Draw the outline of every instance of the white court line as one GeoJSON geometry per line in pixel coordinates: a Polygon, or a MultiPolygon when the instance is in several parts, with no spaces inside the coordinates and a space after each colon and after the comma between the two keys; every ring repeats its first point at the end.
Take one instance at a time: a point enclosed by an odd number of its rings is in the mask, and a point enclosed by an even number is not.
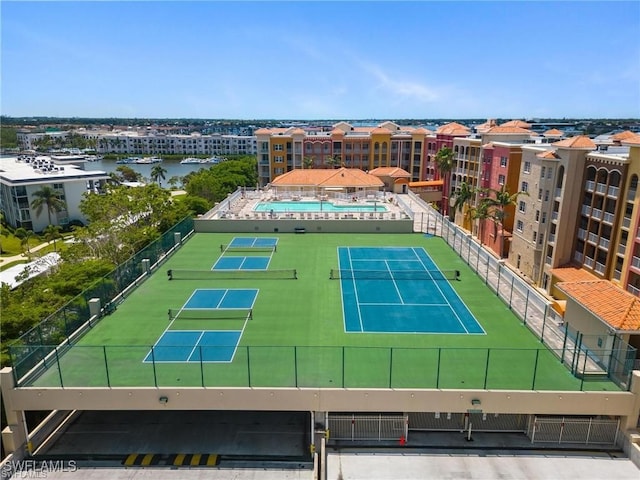
{"type": "MultiPolygon", "coordinates": [[[[360,327],[360,332],[363,333],[364,329],[362,321],[362,314],[360,308],[360,304],[358,295],[357,286],[355,279],[356,278],[352,278],[352,280],[358,315],[360,327]]],[[[350,247],[347,247],[347,252],[349,260],[349,266],[352,272],[353,268],[351,257],[351,252],[350,247]]]]}
{"type": "Polygon", "coordinates": [[[393,272],[390,267],[387,260],[385,260],[385,265],[391,277],[391,281],[392,281],[397,294],[400,300],[400,304],[404,306],[404,300],[402,296],[398,286],[393,276],[393,272]]]}

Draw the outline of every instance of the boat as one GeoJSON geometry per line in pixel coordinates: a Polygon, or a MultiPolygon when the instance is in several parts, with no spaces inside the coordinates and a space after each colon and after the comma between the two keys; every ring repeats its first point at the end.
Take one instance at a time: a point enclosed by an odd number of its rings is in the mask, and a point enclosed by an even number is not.
{"type": "Polygon", "coordinates": [[[142,159],[139,157],[129,157],[121,159],[120,159],[116,161],[116,164],[130,164],[139,163],[142,159]]]}
{"type": "Polygon", "coordinates": [[[132,163],[141,164],[151,164],[160,163],[163,161],[162,158],[153,156],[155,157],[151,157],[139,158],[135,161],[132,163]]]}
{"type": "Polygon", "coordinates": [[[221,160],[217,157],[203,158],[188,157],[179,162],[182,164],[215,164],[217,163],[221,160]]]}

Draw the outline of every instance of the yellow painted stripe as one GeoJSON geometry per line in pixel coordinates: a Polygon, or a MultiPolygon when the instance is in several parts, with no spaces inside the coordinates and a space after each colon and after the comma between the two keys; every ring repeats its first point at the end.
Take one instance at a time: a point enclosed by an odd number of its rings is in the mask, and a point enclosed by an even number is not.
{"type": "Polygon", "coordinates": [[[137,457],[137,454],[132,454],[128,455],[124,463],[125,466],[129,466],[133,465],[137,457]]]}
{"type": "Polygon", "coordinates": [[[178,454],[175,459],[173,463],[175,465],[182,465],[183,463],[185,458],[185,454],[178,454]]]}
{"type": "Polygon", "coordinates": [[[190,464],[191,466],[195,466],[199,465],[201,454],[194,454],[191,460],[190,464]]]}
{"type": "Polygon", "coordinates": [[[146,454],[142,460],[141,465],[147,466],[148,464],[149,466],[154,456],[153,454],[146,454]]]}
{"type": "Polygon", "coordinates": [[[208,457],[206,464],[208,466],[215,466],[217,461],[217,454],[209,454],[208,457]]]}

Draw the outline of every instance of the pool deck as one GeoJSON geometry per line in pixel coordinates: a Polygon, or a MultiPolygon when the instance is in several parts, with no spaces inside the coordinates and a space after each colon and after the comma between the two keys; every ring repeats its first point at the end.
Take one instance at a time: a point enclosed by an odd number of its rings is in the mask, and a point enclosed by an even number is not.
{"type": "Polygon", "coordinates": [[[379,195],[349,195],[345,198],[330,198],[326,196],[311,196],[282,193],[278,193],[270,189],[265,189],[260,191],[253,191],[240,195],[234,195],[230,199],[220,203],[216,208],[206,214],[205,218],[213,219],[262,220],[284,219],[301,220],[309,219],[320,220],[358,219],[365,220],[398,220],[410,218],[408,214],[398,202],[396,196],[392,194],[379,192],[379,195]],[[340,212],[309,211],[299,212],[279,212],[255,211],[256,206],[261,202],[293,201],[306,202],[317,202],[322,201],[330,202],[345,209],[340,212]],[[377,212],[349,211],[349,206],[371,205],[372,201],[385,206],[386,212],[377,212]]]}

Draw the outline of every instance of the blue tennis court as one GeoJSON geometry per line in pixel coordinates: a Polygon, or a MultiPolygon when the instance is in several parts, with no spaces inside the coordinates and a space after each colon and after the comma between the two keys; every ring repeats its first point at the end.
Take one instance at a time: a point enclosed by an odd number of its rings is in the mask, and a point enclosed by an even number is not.
{"type": "Polygon", "coordinates": [[[243,247],[247,248],[276,247],[279,238],[271,237],[234,237],[230,243],[229,243],[228,247],[234,248],[243,247]]]}
{"type": "Polygon", "coordinates": [[[188,309],[252,309],[258,294],[258,289],[196,289],[184,305],[183,308],[188,309]]]}
{"type": "MultiPolygon", "coordinates": [[[[231,362],[239,343],[248,319],[244,318],[241,330],[214,330],[198,328],[194,329],[174,329],[173,319],[146,356],[143,362],[231,362]]],[[[220,316],[224,318],[226,310],[242,311],[252,309],[258,294],[258,289],[196,289],[180,310],[185,312],[196,311],[204,314],[202,318],[206,320],[209,311],[214,318],[220,316]]]]}
{"type": "Polygon", "coordinates": [[[457,334],[485,334],[484,330],[460,298],[447,279],[449,275],[441,272],[423,248],[419,247],[338,247],[338,253],[345,327],[346,332],[375,333],[424,333],[457,334]]]}
{"type": "Polygon", "coordinates": [[[233,358],[243,331],[165,331],[145,358],[144,362],[230,362],[233,358]]]}
{"type": "Polygon", "coordinates": [[[271,257],[255,257],[235,256],[231,257],[227,256],[221,256],[216,262],[212,268],[212,270],[266,270],[270,264],[271,257]]]}

